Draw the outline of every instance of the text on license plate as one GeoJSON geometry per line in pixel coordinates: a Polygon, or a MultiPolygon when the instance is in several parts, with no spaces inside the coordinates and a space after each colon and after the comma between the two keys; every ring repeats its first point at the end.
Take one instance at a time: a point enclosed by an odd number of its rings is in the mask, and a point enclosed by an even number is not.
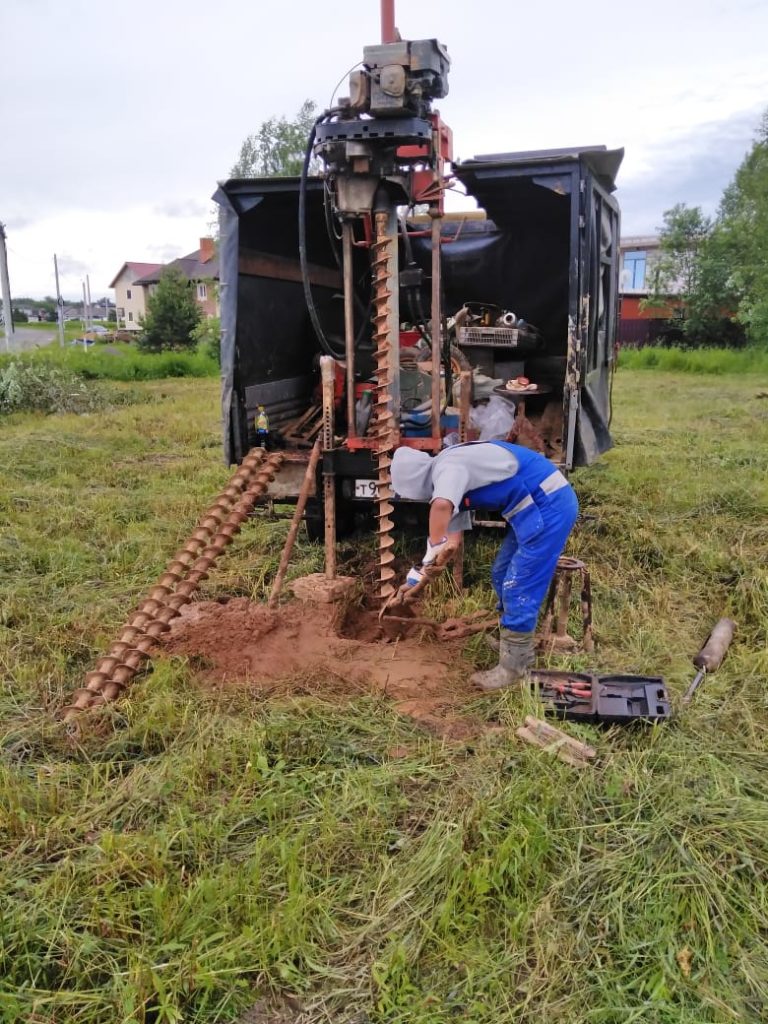
{"type": "Polygon", "coordinates": [[[377,490],[376,481],[371,479],[355,479],[354,484],[354,494],[356,498],[364,498],[375,499],[377,495],[377,490]]]}

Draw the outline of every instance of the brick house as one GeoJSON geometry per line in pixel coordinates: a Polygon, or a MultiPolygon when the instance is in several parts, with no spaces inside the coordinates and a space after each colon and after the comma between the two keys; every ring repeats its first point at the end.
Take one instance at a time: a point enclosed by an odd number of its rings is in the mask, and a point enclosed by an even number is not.
{"type": "Polygon", "coordinates": [[[161,264],[138,262],[125,262],[109,286],[115,290],[115,300],[117,321],[116,325],[118,329],[138,330],[140,325],[140,319],[146,313],[146,294],[144,288],[136,282],[145,275],[153,273],[162,268],[161,264]]]}
{"type": "Polygon", "coordinates": [[[162,273],[170,268],[176,270],[189,280],[195,291],[195,297],[205,317],[213,317],[219,314],[218,288],[219,268],[215,242],[213,238],[201,238],[199,250],[164,265],[153,268],[135,281],[136,286],[144,291],[146,300],[154,291],[162,273]]]}
{"type": "Polygon", "coordinates": [[[632,236],[622,238],[620,244],[620,314],[618,328],[618,342],[625,345],[643,345],[652,343],[663,334],[668,340],[673,338],[675,329],[669,322],[677,313],[672,294],[668,305],[643,308],[642,303],[650,295],[653,270],[660,257],[660,239],[656,236],[632,236]]]}

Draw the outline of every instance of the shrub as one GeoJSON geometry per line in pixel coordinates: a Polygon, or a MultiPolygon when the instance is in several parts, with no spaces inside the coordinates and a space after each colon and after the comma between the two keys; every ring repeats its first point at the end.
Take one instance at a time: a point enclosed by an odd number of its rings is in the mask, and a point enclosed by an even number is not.
{"type": "Polygon", "coordinates": [[[138,340],[138,346],[142,351],[157,352],[169,349],[187,349],[195,346],[194,331],[201,319],[201,312],[194,295],[190,281],[178,270],[168,269],[162,273],[156,290],[147,302],[147,314],[142,323],[142,330],[138,340]]]}
{"type": "Polygon", "coordinates": [[[221,326],[219,317],[203,318],[192,333],[198,350],[213,360],[220,366],[221,360],[221,326]]]}
{"type": "Polygon", "coordinates": [[[159,379],[171,377],[191,377],[198,378],[218,375],[218,368],[214,359],[204,352],[180,352],[142,353],[131,344],[109,344],[104,346],[96,345],[85,352],[81,346],[69,346],[62,349],[55,345],[42,348],[11,357],[0,355],[0,370],[14,362],[24,366],[37,367],[41,365],[61,368],[86,380],[138,381],[159,379]]]}
{"type": "Polygon", "coordinates": [[[135,400],[135,396],[127,391],[120,392],[88,383],[85,379],[68,369],[42,362],[30,363],[14,360],[0,367],[0,413],[35,411],[50,413],[74,412],[79,413],[102,409],[110,405],[126,404],[135,400]]]}

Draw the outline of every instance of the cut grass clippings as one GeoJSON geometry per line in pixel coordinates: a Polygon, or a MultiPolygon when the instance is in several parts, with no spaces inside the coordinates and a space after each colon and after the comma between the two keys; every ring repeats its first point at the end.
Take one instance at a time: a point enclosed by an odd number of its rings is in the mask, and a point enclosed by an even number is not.
{"type": "MultiPolygon", "coordinates": [[[[720,614],[732,615],[740,628],[725,662],[676,721],[657,728],[629,730],[565,726],[599,748],[600,764],[582,774],[517,742],[513,732],[526,708],[515,691],[479,699],[471,710],[503,729],[469,747],[441,744],[395,714],[385,699],[367,695],[343,707],[310,698],[280,703],[241,693],[213,694],[197,686],[193,664],[165,658],[118,703],[90,717],[75,745],[52,717],[228,477],[220,456],[217,385],[211,380],[145,384],[148,402],[99,417],[15,415],[0,435],[5,484],[0,500],[0,666],[2,674],[0,749],[0,1020],[69,1024],[232,1021],[258,999],[289,997],[303,1007],[301,1022],[560,1024],[756,1024],[768,1017],[768,806],[765,800],[768,655],[768,403],[758,398],[768,379],[620,371],[615,381],[615,448],[596,466],[573,474],[584,517],[568,549],[592,569],[598,650],[558,664],[663,675],[678,699],[694,672],[690,660],[720,614]]],[[[263,514],[249,523],[204,588],[206,598],[236,593],[264,599],[288,523],[263,514]]],[[[476,537],[469,542],[467,607],[492,607],[486,574],[496,538],[476,537]]],[[[321,566],[321,548],[301,540],[292,572],[321,566]]],[[[467,669],[484,656],[476,637],[466,644],[467,669]]],[[[422,541],[399,539],[403,550],[419,553],[422,541]]]]}

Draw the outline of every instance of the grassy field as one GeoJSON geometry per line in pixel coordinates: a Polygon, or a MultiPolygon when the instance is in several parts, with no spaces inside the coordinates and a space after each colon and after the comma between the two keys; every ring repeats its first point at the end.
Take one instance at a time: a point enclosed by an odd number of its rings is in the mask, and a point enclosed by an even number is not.
{"type": "Polygon", "coordinates": [[[218,376],[220,371],[216,360],[204,351],[197,350],[148,353],[139,351],[135,345],[128,343],[96,344],[88,349],[77,346],[60,347],[55,343],[18,355],[0,354],[0,373],[13,363],[23,367],[58,369],[86,380],[143,381],[183,377],[205,377],[218,376]]]}
{"type": "Polygon", "coordinates": [[[687,349],[676,347],[661,347],[649,346],[640,349],[624,348],[619,353],[618,366],[627,369],[646,369],[709,375],[734,374],[759,375],[764,378],[768,377],[768,350],[757,348],[749,348],[741,350],[711,348],[687,349]]]}
{"type": "MultiPolygon", "coordinates": [[[[0,715],[0,1020],[52,1024],[225,1022],[262,997],[283,1008],[259,1021],[431,1024],[459,1020],[482,1024],[724,1024],[768,1019],[768,805],[764,799],[768,725],[768,423],[767,376],[704,376],[621,370],[616,378],[616,447],[599,465],[574,475],[585,518],[569,549],[592,567],[599,648],[590,663],[601,669],[663,674],[678,697],[692,676],[691,658],[721,613],[735,617],[740,631],[724,665],[673,724],[634,732],[579,729],[600,749],[600,765],[581,774],[520,744],[513,734],[523,712],[516,692],[478,700],[472,711],[508,727],[468,746],[440,743],[372,696],[344,706],[308,699],[274,703],[196,689],[193,667],[180,658],[164,660],[73,744],[53,716],[228,475],[220,460],[216,381],[146,382],[148,401],[92,416],[5,416],[0,441],[5,486],[0,497],[0,715]]],[[[250,523],[204,592],[264,597],[287,524],[266,519],[250,523]]],[[[491,546],[483,539],[470,547],[475,579],[471,601],[492,603],[482,577],[491,546]]],[[[319,568],[320,551],[304,543],[295,572],[319,568]]],[[[475,639],[467,644],[467,672],[482,655],[475,639]]]]}

